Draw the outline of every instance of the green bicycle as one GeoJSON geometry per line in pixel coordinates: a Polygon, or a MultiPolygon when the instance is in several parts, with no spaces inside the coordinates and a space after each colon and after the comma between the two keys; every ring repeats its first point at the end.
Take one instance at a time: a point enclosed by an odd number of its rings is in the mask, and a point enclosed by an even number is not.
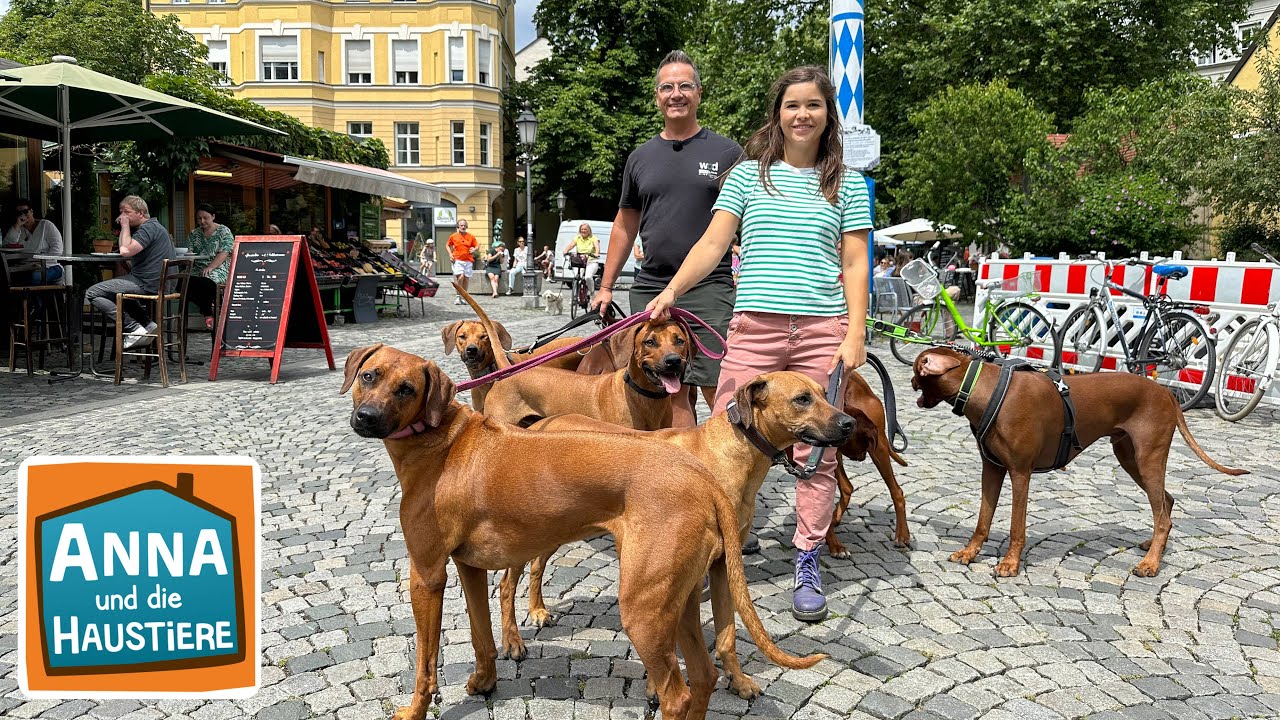
{"type": "Polygon", "coordinates": [[[975,329],[965,321],[949,294],[943,290],[937,270],[922,257],[905,265],[899,273],[924,301],[904,313],[896,323],[910,334],[891,334],[889,338],[892,355],[910,367],[920,352],[932,345],[951,344],[963,339],[976,346],[991,349],[1001,355],[1050,362],[1056,356],[1057,335],[1053,325],[1046,315],[1034,305],[1041,297],[1034,289],[1037,283],[1036,273],[1023,273],[1015,278],[979,283],[978,287],[987,290],[981,323],[975,329]]]}

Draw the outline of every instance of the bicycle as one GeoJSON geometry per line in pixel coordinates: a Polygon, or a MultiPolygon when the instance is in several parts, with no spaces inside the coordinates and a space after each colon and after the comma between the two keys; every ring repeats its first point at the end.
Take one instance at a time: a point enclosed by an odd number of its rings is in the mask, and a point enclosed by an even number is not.
{"type": "MultiPolygon", "coordinates": [[[[1215,381],[1215,404],[1218,415],[1224,419],[1234,422],[1242,419],[1252,412],[1276,380],[1277,365],[1280,361],[1280,303],[1272,301],[1267,307],[1268,313],[1248,320],[1234,333],[1222,355],[1221,369],[1215,381]]],[[[1266,252],[1262,247],[1254,242],[1253,249],[1273,264],[1280,265],[1280,261],[1266,252]]]]}
{"type": "Polygon", "coordinates": [[[565,281],[570,289],[570,306],[571,318],[576,318],[580,311],[584,313],[590,309],[591,297],[586,279],[586,270],[588,263],[587,255],[580,253],[572,253],[567,256],[566,269],[572,268],[574,272],[572,279],[565,281]]]}
{"type": "Polygon", "coordinates": [[[1057,336],[1054,326],[1045,314],[1033,305],[1041,297],[1035,290],[1039,273],[1023,273],[1017,278],[986,281],[977,285],[989,291],[984,302],[982,320],[975,329],[966,322],[948,293],[943,291],[938,270],[923,257],[909,262],[899,273],[925,302],[915,305],[901,316],[897,325],[908,330],[909,334],[890,335],[890,349],[895,358],[909,366],[913,365],[916,356],[930,345],[954,344],[961,337],[976,346],[993,350],[1001,355],[1036,360],[1045,352],[1043,346],[1048,345],[1048,357],[1055,357],[1057,336]]]}
{"type": "Polygon", "coordinates": [[[1198,316],[1208,314],[1208,306],[1174,300],[1167,295],[1168,282],[1186,277],[1190,273],[1186,266],[1164,264],[1131,258],[1123,261],[1104,261],[1103,288],[1092,288],[1088,302],[1069,313],[1062,326],[1054,366],[1063,373],[1096,372],[1101,369],[1108,349],[1117,344],[1124,357],[1116,366],[1134,374],[1141,374],[1169,387],[1183,410],[1192,408],[1203,399],[1212,384],[1216,361],[1212,335],[1198,316]],[[1131,290],[1111,279],[1115,268],[1121,265],[1150,267],[1158,279],[1154,293],[1147,295],[1131,290]],[[1140,308],[1126,308],[1123,319],[1110,291],[1114,291],[1142,303],[1140,308]],[[1141,325],[1133,343],[1126,341],[1126,331],[1140,321],[1141,325]],[[1076,365],[1074,369],[1064,369],[1064,362],[1076,365]],[[1198,360],[1203,360],[1204,369],[1196,367],[1198,360]]]}

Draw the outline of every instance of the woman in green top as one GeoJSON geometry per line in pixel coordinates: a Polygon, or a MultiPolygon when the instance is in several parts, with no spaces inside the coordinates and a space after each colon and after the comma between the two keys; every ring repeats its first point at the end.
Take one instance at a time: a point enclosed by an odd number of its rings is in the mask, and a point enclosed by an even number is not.
{"type": "Polygon", "coordinates": [[[187,245],[191,253],[210,258],[205,266],[198,268],[191,278],[188,288],[188,300],[197,305],[204,317],[205,327],[211,330],[213,325],[213,305],[218,286],[226,283],[230,267],[229,259],[234,245],[234,236],[227,226],[215,222],[216,215],[212,205],[203,203],[198,205],[195,217],[197,226],[188,236],[187,245]]]}

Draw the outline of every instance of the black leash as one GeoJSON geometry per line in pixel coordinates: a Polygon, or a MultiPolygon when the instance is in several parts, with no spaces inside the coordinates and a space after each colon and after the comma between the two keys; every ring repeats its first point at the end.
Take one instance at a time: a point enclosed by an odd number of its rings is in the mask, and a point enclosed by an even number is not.
{"type": "Polygon", "coordinates": [[[909,445],[907,437],[898,422],[896,411],[896,395],[885,365],[876,355],[868,352],[866,356],[868,364],[872,366],[880,377],[882,385],[882,399],[886,415],[886,432],[893,450],[899,453],[905,452],[909,445]],[[902,442],[898,446],[898,440],[902,442]]]}
{"type": "Polygon", "coordinates": [[[538,349],[563,335],[567,332],[592,322],[598,323],[602,328],[626,316],[616,302],[611,302],[609,307],[604,314],[597,310],[593,310],[571,321],[562,327],[539,336],[528,347],[513,349],[513,353],[531,352],[538,349]]]}
{"type": "MultiPolygon", "coordinates": [[[[737,405],[736,401],[730,401],[726,408],[726,413],[730,422],[741,430],[749,441],[767,457],[771,458],[772,465],[780,465],[785,472],[799,479],[806,480],[812,478],[815,474],[825,451],[829,446],[812,446],[804,468],[797,465],[791,458],[789,452],[777,449],[755,429],[754,424],[748,426],[744,424],[742,414],[744,410],[737,405]]],[[[836,402],[841,398],[843,382],[843,362],[838,362],[829,382],[826,397],[828,403],[840,409],[836,402]]],[[[746,408],[745,412],[751,412],[751,408],[746,408]]]]}

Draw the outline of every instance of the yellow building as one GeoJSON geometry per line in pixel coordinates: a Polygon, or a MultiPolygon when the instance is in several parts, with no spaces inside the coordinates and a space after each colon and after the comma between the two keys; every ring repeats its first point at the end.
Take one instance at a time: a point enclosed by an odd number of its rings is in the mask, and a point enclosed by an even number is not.
{"type": "MultiPolygon", "coordinates": [[[[502,94],[514,72],[514,0],[375,0],[371,2],[323,0],[150,0],[152,12],[175,15],[183,27],[209,47],[209,64],[224,72],[235,95],[290,114],[309,125],[356,136],[379,138],[390,151],[393,171],[446,189],[443,207],[456,206],[456,218],[467,220],[482,246],[487,245],[495,219],[500,218],[503,189],[502,94]]],[[[396,239],[411,239],[417,231],[431,229],[433,218],[448,218],[452,213],[418,205],[396,239]]],[[[437,235],[450,233],[454,228],[436,227],[437,235]]]]}

